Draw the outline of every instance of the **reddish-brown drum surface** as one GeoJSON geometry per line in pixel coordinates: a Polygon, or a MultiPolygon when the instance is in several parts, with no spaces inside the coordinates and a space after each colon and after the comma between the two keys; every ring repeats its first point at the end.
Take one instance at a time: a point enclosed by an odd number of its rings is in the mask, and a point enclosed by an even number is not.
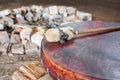
{"type": "MultiPolygon", "coordinates": [[[[92,34],[82,35],[76,36],[76,38],[72,40],[66,42],[66,44],[62,45],[59,43],[50,43],[43,39],[41,49],[41,55],[42,61],[44,65],[51,75],[61,80],[103,80],[107,79],[114,80],[119,80],[120,78],[120,37],[120,31],[112,31],[114,32],[110,32],[101,34],[92,34]]],[[[120,26],[120,23],[110,22],[94,21],[92,22],[74,23],[68,24],[68,26],[71,26],[75,28],[75,30],[85,29],[89,29],[107,27],[120,26]]]]}

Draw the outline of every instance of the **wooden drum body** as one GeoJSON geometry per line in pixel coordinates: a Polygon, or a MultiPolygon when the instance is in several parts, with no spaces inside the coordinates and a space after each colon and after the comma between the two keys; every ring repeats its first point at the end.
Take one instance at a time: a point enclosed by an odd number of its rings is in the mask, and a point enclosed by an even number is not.
{"type": "MultiPolygon", "coordinates": [[[[66,42],[66,44],[62,45],[59,43],[50,43],[43,39],[41,49],[41,55],[42,61],[47,70],[51,75],[57,79],[64,80],[103,80],[107,79],[114,80],[119,80],[120,78],[120,31],[113,31],[115,32],[111,32],[100,34],[92,34],[82,35],[76,36],[76,38],[72,40],[66,42]]],[[[91,29],[96,28],[120,26],[120,23],[110,22],[95,21],[93,22],[88,22],[78,23],[68,24],[68,26],[72,26],[73,27],[77,30],[84,29],[91,29]]]]}

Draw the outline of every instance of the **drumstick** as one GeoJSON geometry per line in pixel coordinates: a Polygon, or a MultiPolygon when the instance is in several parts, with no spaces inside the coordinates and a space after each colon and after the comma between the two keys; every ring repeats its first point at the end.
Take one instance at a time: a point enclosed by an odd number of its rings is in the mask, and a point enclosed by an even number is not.
{"type": "Polygon", "coordinates": [[[77,31],[70,30],[73,32],[73,33],[77,35],[77,34],[81,34],[92,33],[102,33],[111,31],[120,30],[120,27],[109,27],[105,28],[101,28],[93,29],[88,29],[77,31]]]}
{"type": "Polygon", "coordinates": [[[74,31],[74,29],[70,27],[66,27],[58,29],[56,28],[52,28],[47,30],[44,34],[45,37],[48,42],[62,42],[63,44],[66,40],[70,40],[75,37],[73,36],[75,35],[81,34],[94,33],[101,33],[113,31],[118,30],[120,30],[120,27],[111,27],[103,28],[91,29],[87,29],[78,31],[74,31]]]}

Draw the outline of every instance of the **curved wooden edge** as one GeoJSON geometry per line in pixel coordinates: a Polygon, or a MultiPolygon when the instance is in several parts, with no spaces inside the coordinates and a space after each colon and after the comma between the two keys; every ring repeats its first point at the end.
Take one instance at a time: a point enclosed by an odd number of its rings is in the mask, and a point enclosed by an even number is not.
{"type": "Polygon", "coordinates": [[[62,80],[103,80],[101,79],[95,78],[85,75],[75,72],[74,72],[63,67],[58,64],[57,64],[50,59],[46,54],[42,48],[41,49],[41,58],[44,65],[46,69],[50,74],[51,75],[56,78],[62,80]]]}

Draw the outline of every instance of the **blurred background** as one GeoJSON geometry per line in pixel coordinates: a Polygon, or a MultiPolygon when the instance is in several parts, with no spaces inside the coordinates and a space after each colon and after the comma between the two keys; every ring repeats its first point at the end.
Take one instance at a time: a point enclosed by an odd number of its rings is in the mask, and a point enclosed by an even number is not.
{"type": "Polygon", "coordinates": [[[71,6],[75,7],[79,10],[84,12],[88,12],[92,14],[93,15],[93,19],[96,20],[115,21],[120,22],[120,0],[0,0],[0,10],[11,8],[17,8],[23,6],[39,5],[47,6],[48,5],[60,5],[71,6]]]}

